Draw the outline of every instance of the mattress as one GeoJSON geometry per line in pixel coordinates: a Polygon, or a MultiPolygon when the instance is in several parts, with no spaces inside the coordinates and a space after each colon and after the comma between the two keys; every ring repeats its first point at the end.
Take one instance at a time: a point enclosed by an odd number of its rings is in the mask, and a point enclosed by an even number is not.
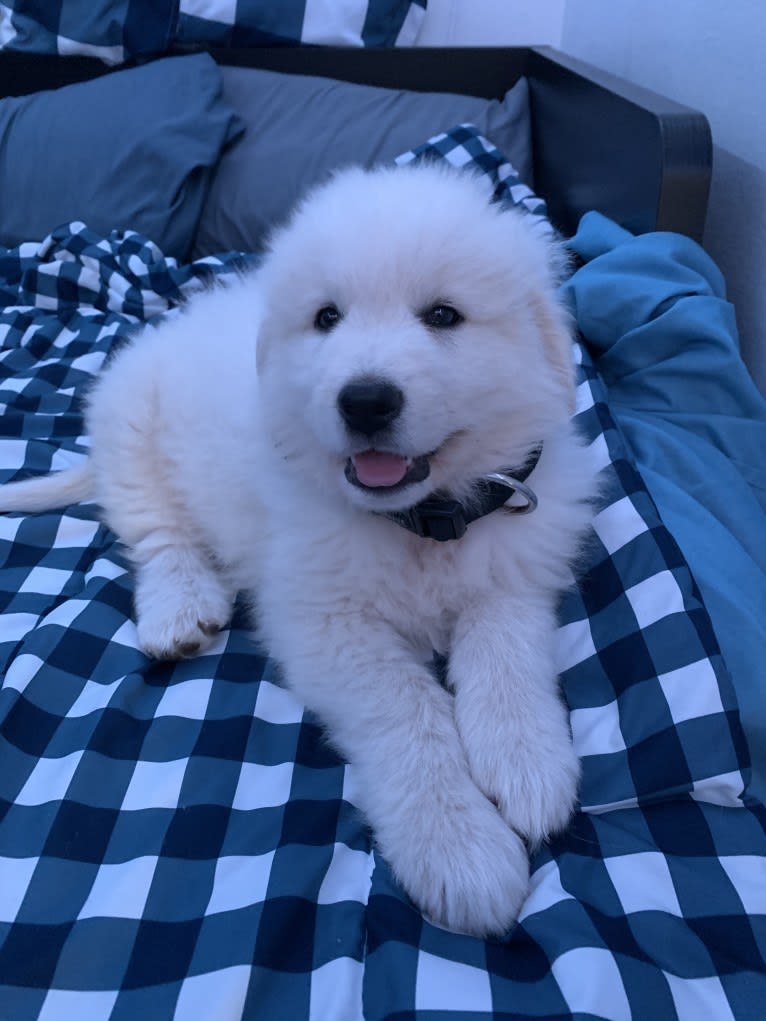
{"type": "MultiPolygon", "coordinates": [[[[435,927],[410,903],[376,849],[356,805],[357,777],[328,746],[320,727],[285,687],[277,665],[254,643],[242,608],[205,654],[176,664],[151,661],[138,648],[132,614],[132,582],[124,553],[91,504],[0,520],[0,1004],[13,1021],[118,1021],[124,1019],[377,1019],[560,1018],[756,1018],[766,986],[766,810],[753,792],[750,748],[739,683],[729,668],[693,568],[644,480],[628,410],[609,390],[619,377],[589,334],[623,339],[625,324],[605,301],[596,317],[583,289],[603,287],[637,315],[636,331],[659,320],[658,304],[646,301],[646,278],[668,276],[668,247],[629,253],[633,239],[601,221],[584,225],[574,244],[586,262],[565,285],[583,334],[573,350],[578,376],[576,417],[603,475],[605,492],[582,573],[561,604],[556,656],[583,772],[580,807],[570,829],[533,856],[530,892],[518,923],[502,940],[484,941],[435,927]]],[[[247,268],[252,259],[234,252],[182,265],[135,231],[96,232],[72,222],[39,241],[0,251],[0,401],[0,468],[2,481],[70,466],[88,454],[81,405],[90,380],[120,342],[212,281],[247,268]]],[[[523,205],[546,231],[545,209],[491,143],[465,125],[402,157],[436,158],[479,169],[497,200],[523,205]]],[[[699,258],[690,241],[671,255],[679,266],[699,258]]],[[[661,308],[675,308],[680,299],[671,293],[661,308]]]]}

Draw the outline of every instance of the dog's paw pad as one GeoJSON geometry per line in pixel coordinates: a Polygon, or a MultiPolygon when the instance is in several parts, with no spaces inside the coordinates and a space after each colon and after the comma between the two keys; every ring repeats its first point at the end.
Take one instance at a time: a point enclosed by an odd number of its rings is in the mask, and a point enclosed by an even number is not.
{"type": "Polygon", "coordinates": [[[201,644],[198,642],[190,641],[178,644],[177,648],[181,657],[186,658],[190,658],[196,655],[201,649],[201,644]]]}
{"type": "Polygon", "coordinates": [[[191,586],[180,589],[167,586],[145,586],[137,591],[138,641],[142,650],[154,658],[166,660],[190,658],[202,652],[226,626],[231,616],[232,599],[217,579],[199,578],[190,592],[191,586]]]}
{"type": "Polygon", "coordinates": [[[139,619],[138,628],[139,643],[143,651],[154,658],[168,660],[191,658],[198,654],[211,644],[212,639],[225,627],[225,623],[217,623],[209,629],[201,627],[192,611],[184,611],[172,619],[155,617],[148,618],[145,614],[139,619]]]}
{"type": "Polygon", "coordinates": [[[225,626],[225,622],[213,621],[205,619],[203,620],[198,620],[197,624],[200,630],[208,637],[213,637],[222,631],[225,626]]]}

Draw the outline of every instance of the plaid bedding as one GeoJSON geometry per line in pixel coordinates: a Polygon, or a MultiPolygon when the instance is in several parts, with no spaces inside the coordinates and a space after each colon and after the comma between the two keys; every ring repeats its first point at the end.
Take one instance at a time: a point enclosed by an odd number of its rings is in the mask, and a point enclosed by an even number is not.
{"type": "Polygon", "coordinates": [[[161,54],[176,46],[202,45],[244,47],[307,44],[355,46],[376,46],[413,45],[425,16],[426,0],[292,0],[288,3],[264,3],[253,0],[166,0],[160,4],[139,0],[0,0],[0,46],[30,52],[67,55],[84,54],[96,56],[109,63],[120,63],[131,58],[161,54]]]}
{"type": "MultiPolygon", "coordinates": [[[[583,760],[582,808],[569,830],[534,858],[531,891],[518,924],[504,941],[487,942],[447,932],[424,921],[395,883],[354,808],[356,776],[330,751],[314,721],[284,688],[278,670],[248,636],[238,617],[207,654],[178,664],[151,662],[138,650],[131,615],[131,581],[120,547],[90,506],[0,520],[0,1016],[15,1021],[261,1021],[468,1021],[472,1019],[753,1019],[761,1017],[766,990],[766,811],[742,797],[749,761],[732,689],[694,580],[629,459],[588,353],[578,347],[578,418],[609,483],[582,579],[561,604],[558,657],[577,748],[583,760]]],[[[74,223],[38,243],[0,251],[0,481],[71,465],[87,451],[79,403],[88,381],[121,338],[172,307],[211,277],[240,268],[233,255],[181,267],[138,234],[97,235],[74,223]]],[[[488,145],[463,128],[434,143],[441,157],[467,164],[476,155],[507,200],[516,182],[488,145]]]]}

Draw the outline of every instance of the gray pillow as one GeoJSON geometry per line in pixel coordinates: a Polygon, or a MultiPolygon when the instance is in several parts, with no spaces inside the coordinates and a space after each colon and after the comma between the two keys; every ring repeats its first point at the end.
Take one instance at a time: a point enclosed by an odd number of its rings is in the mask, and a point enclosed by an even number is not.
{"type": "Polygon", "coordinates": [[[29,240],[39,240],[63,223],[80,219],[100,234],[115,229],[133,229],[146,235],[167,254],[183,260],[189,253],[212,170],[225,146],[242,133],[243,127],[222,95],[221,73],[210,55],[202,54],[162,60],[55,90],[0,100],[0,243],[11,246],[29,240]]]}
{"type": "Polygon", "coordinates": [[[284,219],[295,202],[310,187],[339,167],[355,162],[366,166],[388,161],[442,131],[470,121],[509,159],[525,182],[531,183],[532,167],[527,81],[521,79],[501,101],[458,95],[385,89],[308,76],[288,75],[256,69],[223,67],[224,95],[246,124],[245,135],[223,155],[207,195],[193,251],[194,258],[228,250],[257,251],[271,227],[284,219]]]}

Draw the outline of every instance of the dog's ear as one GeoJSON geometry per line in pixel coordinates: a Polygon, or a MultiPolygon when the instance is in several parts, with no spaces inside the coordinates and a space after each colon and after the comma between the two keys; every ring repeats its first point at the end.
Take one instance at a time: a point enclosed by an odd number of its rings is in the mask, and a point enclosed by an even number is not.
{"type": "Polygon", "coordinates": [[[258,328],[256,346],[256,370],[258,374],[261,374],[268,362],[271,350],[276,340],[276,326],[273,317],[267,310],[258,328]]]}
{"type": "Polygon", "coordinates": [[[539,293],[533,293],[530,297],[533,318],[538,328],[543,347],[557,383],[559,383],[570,414],[575,410],[575,391],[572,329],[568,314],[554,299],[539,293]]]}

